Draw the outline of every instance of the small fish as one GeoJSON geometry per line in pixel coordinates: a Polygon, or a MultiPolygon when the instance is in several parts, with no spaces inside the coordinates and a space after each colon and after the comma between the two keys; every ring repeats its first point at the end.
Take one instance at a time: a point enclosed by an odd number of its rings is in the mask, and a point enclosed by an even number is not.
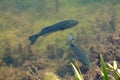
{"type": "Polygon", "coordinates": [[[76,56],[79,61],[83,63],[82,64],[86,66],[86,67],[90,67],[91,63],[91,62],[88,56],[86,55],[88,54],[86,54],[75,46],[72,42],[71,39],[72,35],[70,34],[69,33],[70,43],[70,48],[72,49],[76,56]]]}
{"type": "Polygon", "coordinates": [[[50,26],[43,28],[40,32],[29,37],[29,39],[31,42],[31,44],[34,44],[38,38],[39,37],[46,34],[52,33],[58,31],[64,30],[70,28],[71,28],[78,24],[78,21],[76,20],[64,20],[66,21],[59,22],[50,26]]]}

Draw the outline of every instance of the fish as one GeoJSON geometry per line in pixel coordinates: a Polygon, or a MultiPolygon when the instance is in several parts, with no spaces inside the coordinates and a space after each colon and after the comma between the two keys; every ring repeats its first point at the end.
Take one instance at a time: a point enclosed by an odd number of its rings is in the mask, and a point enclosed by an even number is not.
{"type": "Polygon", "coordinates": [[[70,47],[73,51],[74,52],[76,57],[84,66],[89,67],[90,67],[91,63],[90,59],[89,59],[88,55],[81,50],[74,45],[76,44],[73,44],[72,40],[73,42],[73,35],[71,34],[69,34],[70,44],[69,42],[70,47]],[[71,37],[72,37],[72,38],[71,39],[71,37]]]}
{"type": "Polygon", "coordinates": [[[58,31],[67,30],[65,29],[71,28],[77,25],[79,22],[78,20],[65,20],[60,22],[59,22],[55,24],[48,26],[44,28],[39,32],[38,33],[33,35],[29,37],[30,42],[31,40],[31,45],[35,43],[38,38],[39,37],[46,34],[48,35],[48,34],[58,31]]]}

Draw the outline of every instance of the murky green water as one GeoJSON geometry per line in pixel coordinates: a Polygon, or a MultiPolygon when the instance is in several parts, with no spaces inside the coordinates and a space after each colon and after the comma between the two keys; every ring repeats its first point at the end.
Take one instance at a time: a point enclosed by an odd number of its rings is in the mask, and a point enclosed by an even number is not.
{"type": "MultiPolygon", "coordinates": [[[[69,64],[72,62],[74,63],[76,59],[81,65],[82,63],[75,54],[70,47],[69,42],[69,33],[73,33],[74,37],[73,43],[77,46],[78,49],[82,50],[85,54],[86,55],[90,57],[91,63],[95,63],[95,60],[99,60],[98,56],[100,52],[107,55],[111,55],[110,58],[106,58],[106,56],[105,57],[107,62],[108,62],[114,59],[118,61],[119,62],[120,57],[118,52],[120,48],[119,44],[119,40],[120,14],[120,1],[118,0],[62,0],[0,0],[0,77],[1,75],[0,80],[39,80],[37,79],[44,80],[52,80],[47,78],[46,76],[50,73],[50,75],[56,75],[62,80],[74,80],[74,73],[71,65],[69,64]],[[33,45],[30,45],[30,41],[29,38],[30,36],[39,32],[44,28],[48,26],[52,25],[58,22],[64,21],[65,20],[76,20],[80,22],[74,27],[64,30],[60,30],[55,32],[40,36],[37,40],[33,45]],[[115,47],[115,52],[113,52],[113,47],[115,47]]],[[[82,65],[82,69],[87,66],[82,65]]],[[[97,65],[98,67],[97,61],[95,65],[97,65]]],[[[88,73],[85,73],[85,75],[88,75],[88,73]]],[[[82,72],[84,73],[84,69],[82,72]]],[[[86,70],[89,71],[91,70],[86,70]]]]}

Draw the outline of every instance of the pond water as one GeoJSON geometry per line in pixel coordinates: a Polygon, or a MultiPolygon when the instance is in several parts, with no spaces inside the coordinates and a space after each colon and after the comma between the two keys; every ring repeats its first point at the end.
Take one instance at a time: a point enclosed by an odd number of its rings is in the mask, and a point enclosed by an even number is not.
{"type": "Polygon", "coordinates": [[[120,0],[0,0],[0,76],[0,80],[75,80],[75,75],[71,63],[75,64],[82,72],[85,75],[84,80],[97,80],[102,78],[95,69],[100,69],[100,61],[99,54],[102,53],[105,59],[106,63],[115,60],[118,62],[118,67],[120,68],[119,61],[120,63],[120,31],[120,0]],[[72,34],[72,36],[68,35],[72,34]]]}

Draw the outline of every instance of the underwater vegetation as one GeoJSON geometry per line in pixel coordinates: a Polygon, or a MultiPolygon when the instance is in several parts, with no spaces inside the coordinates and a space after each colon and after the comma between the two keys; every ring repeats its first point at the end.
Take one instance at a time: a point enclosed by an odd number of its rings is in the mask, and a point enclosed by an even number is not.
{"type": "Polygon", "coordinates": [[[29,39],[31,42],[31,44],[34,44],[38,37],[39,37],[46,34],[52,33],[58,31],[65,30],[65,29],[73,27],[78,24],[78,21],[76,20],[64,20],[66,21],[59,22],[55,24],[44,28],[38,33],[29,37],[29,39]]]}
{"type": "Polygon", "coordinates": [[[52,75],[54,79],[67,80],[75,80],[74,72],[72,67],[70,64],[71,62],[74,63],[74,61],[77,57],[77,61],[82,63],[76,55],[67,44],[68,40],[69,42],[68,34],[73,32],[74,36],[73,48],[75,47],[83,52],[88,54],[91,61],[91,64],[88,71],[85,73],[81,68],[81,71],[85,80],[103,80],[103,76],[98,72],[101,68],[100,67],[100,58],[99,54],[102,54],[106,63],[112,63],[115,59],[118,63],[117,67],[120,68],[120,0],[23,0],[0,0],[0,80],[37,80],[42,79],[40,80],[48,79],[52,75]],[[80,24],[73,28],[68,30],[61,30],[44,37],[41,36],[39,40],[37,40],[37,44],[34,46],[29,45],[29,41],[28,38],[31,34],[36,33],[41,29],[45,29],[45,25],[50,25],[57,22],[67,20],[72,20],[74,19],[80,21],[80,24]]]}
{"type": "Polygon", "coordinates": [[[75,80],[84,80],[83,76],[80,70],[78,69],[77,68],[72,62],[71,64],[74,70],[75,74],[75,80]]]}
{"type": "Polygon", "coordinates": [[[104,80],[109,80],[108,73],[106,66],[104,62],[104,60],[101,54],[100,53],[100,58],[101,68],[104,75],[104,80]]]}
{"type": "MultiPolygon", "coordinates": [[[[117,64],[117,62],[115,61],[113,61],[113,65],[112,65],[109,63],[107,63],[107,68],[104,61],[104,60],[102,56],[102,54],[100,54],[100,60],[101,66],[101,70],[99,70],[99,71],[103,77],[104,79],[105,80],[120,80],[120,69],[118,69],[117,64]],[[109,72],[109,73],[108,74],[108,72],[109,72]],[[112,74],[111,75],[111,73],[112,73],[112,74]]],[[[72,62],[71,64],[74,70],[75,76],[75,80],[84,80],[83,75],[79,69],[78,67],[80,67],[78,65],[74,65],[72,62]]],[[[101,79],[100,78],[100,80],[101,80],[101,79]]]]}

